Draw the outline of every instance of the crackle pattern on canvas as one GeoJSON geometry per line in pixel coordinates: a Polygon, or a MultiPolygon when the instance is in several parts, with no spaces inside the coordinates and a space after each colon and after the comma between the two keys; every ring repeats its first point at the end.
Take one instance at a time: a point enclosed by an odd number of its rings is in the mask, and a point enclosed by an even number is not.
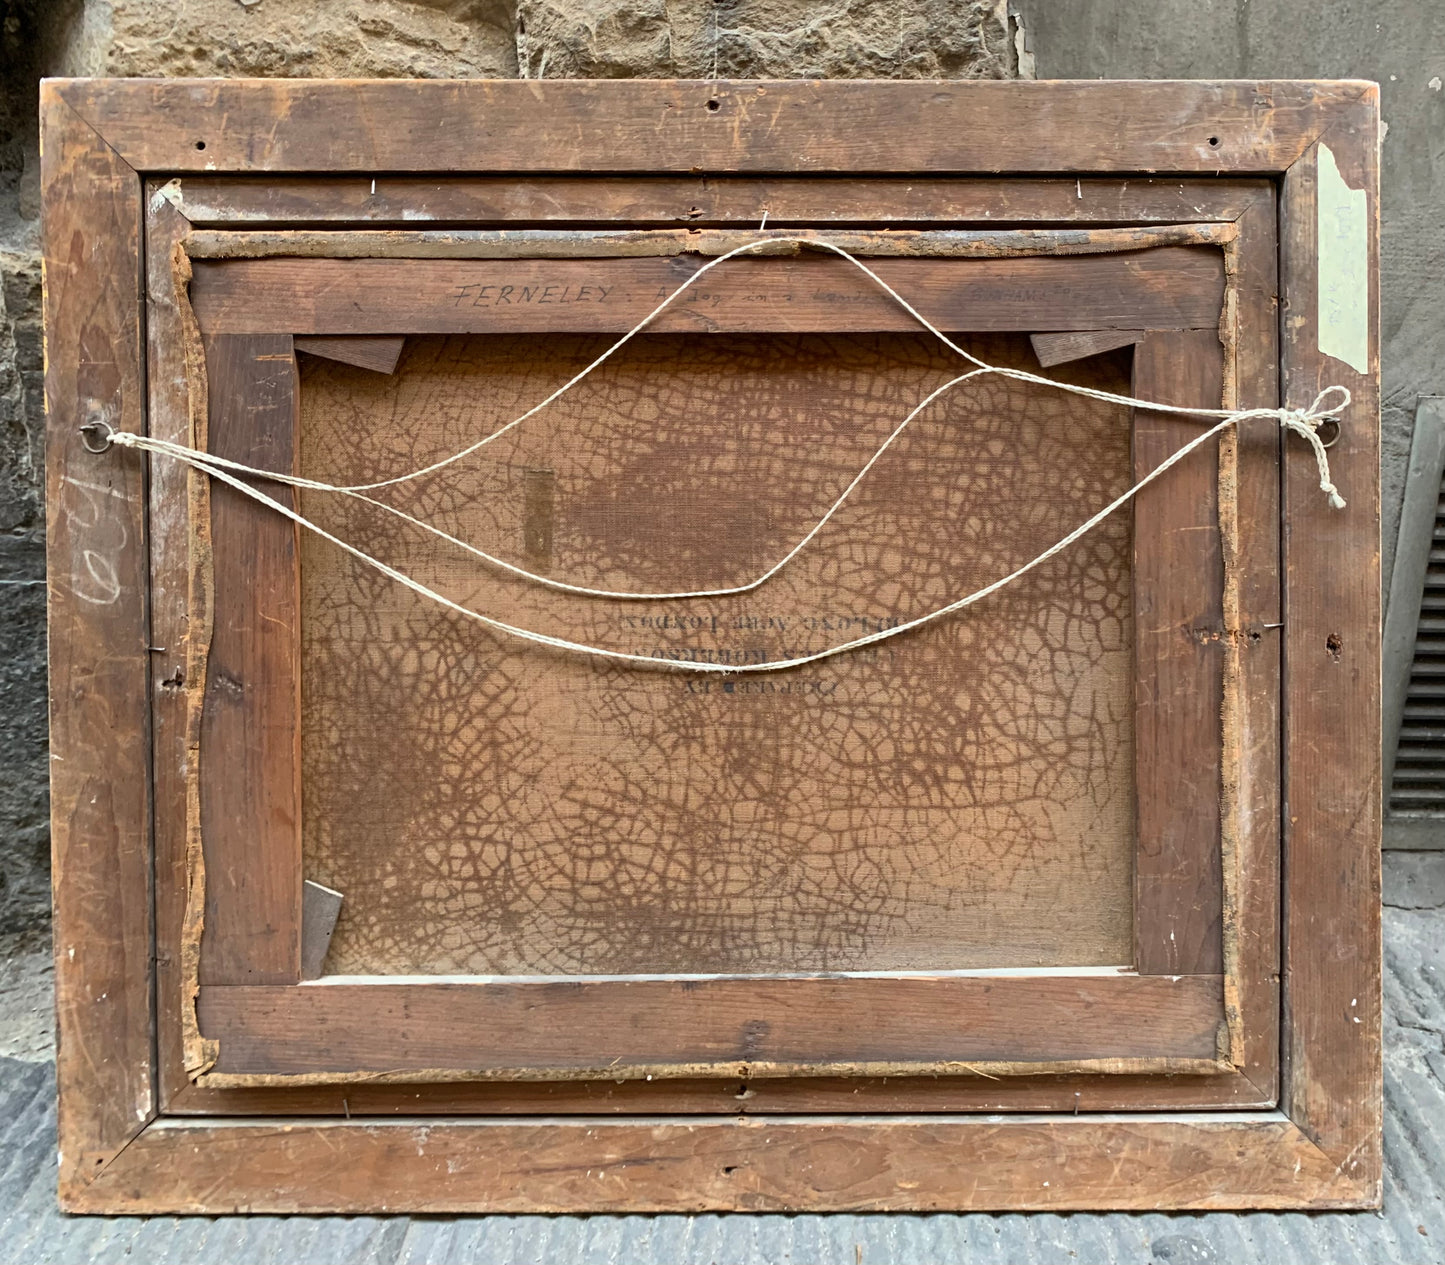
{"type": "MultiPolygon", "coordinates": [[[[1132,811],[1130,531],[1119,515],[1055,560],[975,609],[872,649],[770,677],[703,678],[583,661],[499,638],[428,603],[306,533],[302,542],[304,847],[307,874],[347,896],[327,966],[330,973],[598,973],[904,969],[1128,961],[1132,811]]],[[[382,495],[408,513],[555,577],[608,588],[665,589],[738,582],[765,569],[811,525],[907,410],[959,367],[924,335],[696,337],[645,335],[574,394],[466,462],[382,495]]],[[[993,378],[939,401],[904,436],[810,549],[759,591],[730,598],[654,604],[580,599],[505,577],[368,505],[308,492],[303,512],[454,599],[533,627],[616,649],[735,662],[804,653],[920,613],[1004,573],[1065,533],[1130,484],[1129,423],[1124,409],[993,378]]],[[[352,483],[452,452],[544,395],[604,345],[591,337],[413,339],[394,377],[303,358],[301,467],[309,476],[352,483]]],[[[1127,391],[1126,361],[1117,356],[1073,367],[1085,384],[1127,391]]],[[[991,363],[1033,367],[1024,341],[994,337],[969,344],[991,363]]]]}

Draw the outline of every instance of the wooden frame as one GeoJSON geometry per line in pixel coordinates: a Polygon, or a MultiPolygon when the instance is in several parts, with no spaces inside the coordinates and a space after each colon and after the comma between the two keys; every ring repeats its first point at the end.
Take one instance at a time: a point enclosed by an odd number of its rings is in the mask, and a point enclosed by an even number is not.
{"type": "MultiPolygon", "coordinates": [[[[1380,1197],[1377,95],[1373,84],[1053,84],[50,82],[43,86],[54,838],[63,1200],[73,1210],[124,1211],[810,1208],[1371,1207],[1380,1197]],[[186,732],[183,595],[175,591],[184,476],[120,453],[98,462],[83,451],[79,426],[91,421],[184,439],[184,381],[154,371],[180,344],[182,315],[169,291],[171,246],[193,228],[402,221],[402,207],[442,224],[733,221],[875,223],[881,194],[895,222],[1221,221],[1240,225],[1234,392],[1283,378],[1283,402],[1305,406],[1323,386],[1341,382],[1355,394],[1331,462],[1350,503],[1345,514],[1324,506],[1309,450],[1284,443],[1282,486],[1244,477],[1240,518],[1283,531],[1240,535],[1241,549],[1284,551],[1279,573],[1257,553],[1226,598],[1224,667],[1243,703],[1236,729],[1242,749],[1279,744],[1283,786],[1257,777],[1224,786],[1225,866],[1233,867],[1241,969],[1226,973],[1226,1007],[1281,1005],[1278,1050],[1244,1049],[1213,1103],[1246,1110],[1168,1111],[1199,1088],[1149,1080],[1129,1102],[1158,1110],[1118,1115],[1114,1090],[1073,1073],[1046,1079],[1007,1105],[1060,1113],[987,1118],[940,1114],[940,1098],[924,1081],[883,1087],[862,1115],[847,1080],[781,1090],[770,1116],[685,1115],[757,1091],[717,1082],[541,1087],[502,1100],[494,1085],[452,1087],[420,1125],[404,1086],[246,1090],[192,1086],[183,1071],[185,788],[176,781],[199,734],[186,732]],[[1356,368],[1321,351],[1318,173],[1327,161],[1350,190],[1363,190],[1368,261],[1367,360],[1356,368]],[[599,215],[605,185],[577,171],[652,173],[599,215]],[[1248,224],[1278,219],[1278,289],[1272,248],[1262,257],[1248,224]],[[1271,851],[1239,844],[1279,828],[1283,908],[1271,851]],[[1280,710],[1269,701],[1277,635],[1284,651],[1280,710]]],[[[1281,451],[1274,423],[1243,429],[1230,458],[1244,472],[1281,451]]],[[[998,1110],[989,1086],[953,1093],[942,1110],[998,1110]]]]}
{"type": "MultiPolygon", "coordinates": [[[[1134,602],[1138,610],[1136,758],[1141,818],[1135,868],[1134,951],[1128,973],[1073,970],[822,978],[543,978],[401,983],[388,976],[303,988],[299,769],[299,570],[294,525],[222,487],[211,492],[205,573],[213,634],[204,666],[191,661],[204,753],[188,763],[199,792],[206,879],[197,1004],[201,1038],[185,1052],[196,1085],[212,1090],[321,1080],[674,1080],[684,1077],[995,1075],[1017,1093],[1019,1072],[1223,1075],[1233,1091],[1198,1080],[1204,1106],[1273,1094],[1271,1065],[1240,1086],[1234,1044],[1252,1026],[1266,1049],[1276,1043],[1273,1005],[1226,1009],[1225,991],[1237,991],[1238,953],[1224,978],[1220,775],[1268,784],[1278,779],[1275,744],[1224,752],[1219,720],[1225,694],[1221,639],[1223,595],[1216,464],[1202,459],[1136,507],[1134,602]],[[1180,794],[1181,761],[1194,770],[1180,794]]],[[[191,387],[209,402],[208,441],[218,455],[291,469],[298,396],[289,334],[376,337],[385,328],[445,332],[627,330],[678,272],[677,248],[719,254],[748,233],[442,234],[272,232],[191,236],[188,300],[201,332],[208,381],[191,387]],[[516,290],[556,299],[578,286],[601,282],[610,303],[495,308],[476,299],[516,290]]],[[[855,233],[842,239],[945,329],[1001,330],[1137,319],[1136,390],[1158,400],[1219,406],[1226,369],[1218,332],[1225,294],[1223,252],[1238,250],[1236,226],[1208,223],[1159,229],[1005,233],[855,233]]],[[[767,265],[767,283],[791,298],[762,306],[754,279],[726,273],[707,283],[706,307],[680,302],[665,327],[750,330],[911,329],[914,323],[839,262],[814,254],[767,265]]],[[[1138,414],[1133,448],[1141,476],[1191,436],[1190,422],[1138,414]]],[[[1264,653],[1255,709],[1276,713],[1278,661],[1264,653]]],[[[1273,873],[1274,829],[1264,821],[1241,845],[1273,873]]],[[[1262,451],[1238,482],[1277,484],[1278,470],[1262,451]]],[[[1274,554],[1256,582],[1277,582],[1274,554]]],[[[184,367],[153,363],[158,379],[184,367]]]]}

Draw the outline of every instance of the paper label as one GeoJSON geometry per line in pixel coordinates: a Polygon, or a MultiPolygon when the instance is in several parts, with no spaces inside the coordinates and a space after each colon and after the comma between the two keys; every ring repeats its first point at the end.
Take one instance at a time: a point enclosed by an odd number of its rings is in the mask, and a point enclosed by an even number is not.
{"type": "Polygon", "coordinates": [[[1318,343],[1321,352],[1344,362],[1362,375],[1368,372],[1368,267],[1367,192],[1350,188],[1343,179],[1332,151],[1322,143],[1318,145],[1317,192],[1318,216],[1318,343]]]}

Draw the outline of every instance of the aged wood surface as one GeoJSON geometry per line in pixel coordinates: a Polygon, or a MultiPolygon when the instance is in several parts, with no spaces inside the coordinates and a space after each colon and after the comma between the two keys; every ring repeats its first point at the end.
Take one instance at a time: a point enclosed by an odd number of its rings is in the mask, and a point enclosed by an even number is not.
{"type": "Polygon", "coordinates": [[[1067,256],[1119,252],[1165,246],[1222,245],[1234,239],[1233,224],[1213,222],[1155,226],[920,230],[827,231],[750,228],[627,229],[377,230],[261,230],[194,231],[187,241],[186,252],[194,258],[260,258],[280,256],[315,258],[569,259],[670,257],[689,253],[713,258],[764,239],[777,244],[757,248],[756,256],[795,255],[809,248],[797,238],[817,239],[861,257],[1013,258],[1037,255],[1067,256]]]}
{"type": "MultiPolygon", "coordinates": [[[[187,841],[187,747],[190,698],[187,687],[188,639],[204,623],[189,612],[190,548],[187,470],[173,462],[154,462],[149,472],[152,767],[155,868],[157,1083],[163,1112],[191,1085],[184,1067],[181,1013],[188,985],[182,961],[182,939],[188,892],[187,841]]],[[[190,225],[170,204],[153,198],[153,181],[146,189],[145,249],[147,428],[150,435],[180,443],[192,443],[184,326],[178,309],[172,255],[190,225]]]]}
{"type": "MultiPolygon", "coordinates": [[[[1241,751],[1239,786],[1224,785],[1225,855],[1243,878],[1233,930],[1246,1077],[1037,1078],[1039,1109],[1071,1110],[1057,1098],[1079,1085],[1077,1105],[1183,1100],[1192,1081],[1267,1100],[1273,1083],[1267,1026],[1256,1021],[1276,999],[1270,821],[1278,793],[1264,773],[1274,747],[1271,681],[1281,612],[1288,621],[1289,702],[1284,710],[1289,803],[1284,1109],[1300,1127],[1280,1117],[1216,1120],[1083,1117],[1044,1121],[891,1121],[901,1132],[882,1132],[878,1121],[778,1120],[763,1162],[706,1143],[692,1145],[698,1122],[616,1120],[622,1145],[593,1151],[597,1122],[177,1123],[147,1130],[129,1143],[132,1094],[149,1081],[149,1044],[135,1034],[149,1020],[145,953],[130,954],[134,924],[116,916],[136,889],[135,813],[124,807],[115,844],[61,856],[62,824],[57,803],[58,928],[84,901],[86,916],[112,932],[107,940],[86,939],[90,960],[68,983],[60,960],[63,1200],[78,1211],[365,1209],[384,1202],[433,1209],[1050,1206],[1362,1206],[1379,1197],[1378,776],[1367,767],[1378,744],[1377,552],[1359,551],[1378,523],[1374,307],[1377,282],[1371,273],[1371,363],[1364,375],[1319,355],[1315,329],[1314,149],[1325,129],[1348,184],[1370,191],[1374,248],[1376,91],[1369,85],[1108,85],[1118,103],[1092,117],[1076,107],[1006,153],[998,149],[1000,125],[978,129],[966,85],[951,85],[939,106],[970,114],[902,154],[886,148],[890,171],[961,155],[980,166],[1007,159],[1011,170],[1047,170],[1014,162],[1056,163],[1056,170],[1240,170],[1241,155],[1255,154],[1259,173],[1273,176],[1302,156],[1284,180],[1285,360],[1290,402],[1307,404],[1317,386],[1343,380],[1357,392],[1344,440],[1331,452],[1350,509],[1331,520],[1314,486],[1313,462],[1291,438],[1285,519],[1291,530],[1288,594],[1282,613],[1249,558],[1267,556],[1272,521],[1268,463],[1279,444],[1272,423],[1246,430],[1234,454],[1224,452],[1220,482],[1238,478],[1237,571],[1226,581],[1224,628],[1236,652],[1226,672],[1234,673],[1241,751]],[[1193,135],[1198,120],[1221,120],[1205,153],[1193,135]],[[638,1181],[606,1188],[617,1158],[638,1181]],[[66,875],[83,872],[90,886],[66,893],[66,875]],[[1128,116],[1122,126],[1093,133],[1093,122],[1128,116]],[[76,1035],[97,1039],[76,1059],[76,1035]],[[74,1176],[81,1165],[98,1176],[84,1185],[74,1176]],[[1042,1184],[1067,1166],[1068,1183],[1042,1184]],[[338,1147],[336,1128],[358,1141],[338,1147]]],[[[789,223],[982,223],[1011,215],[1055,221],[1131,219],[1115,212],[1137,195],[1138,220],[1178,222],[1216,216],[1187,180],[886,180],[892,202],[849,175],[820,181],[774,173],[753,179],[682,173],[700,155],[727,163],[749,145],[742,96],[759,86],[729,87],[703,122],[679,114],[662,129],[627,128],[608,161],[624,162],[660,136],[659,164],[679,174],[629,181],[496,174],[474,182],[406,175],[373,177],[382,146],[410,149],[411,170],[458,171],[473,161],[484,122],[415,146],[404,128],[389,141],[367,110],[344,106],[340,129],[318,122],[316,103],[327,97],[486,101],[504,134],[487,139],[499,171],[558,169],[568,146],[523,153],[489,85],[66,84],[46,88],[49,106],[63,89],[80,102],[105,139],[143,166],[168,173],[217,163],[170,190],[197,189],[197,222],[232,216],[258,226],[305,222],[754,224],[765,210],[771,226],[789,223]],[[233,159],[213,137],[196,136],[197,99],[235,108],[228,138],[270,137],[233,159]],[[290,166],[290,171],[338,171],[360,153],[351,176],[304,176],[242,186],[228,173],[290,166]],[[733,123],[732,134],[719,142],[707,122],[733,123]],[[172,103],[169,114],[147,114],[156,97],[172,103]]],[[[115,359],[114,347],[136,354],[116,375],[139,390],[139,339],[123,297],[133,294],[139,182],[134,173],[99,147],[79,162],[73,156],[96,142],[71,125],[69,156],[48,119],[42,173],[47,203],[48,393],[53,418],[57,383],[115,359]],[[68,301],[55,293],[55,224],[103,224],[88,244],[67,249],[73,276],[110,275],[93,295],[103,353],[65,356],[54,313],[68,301]],[[86,199],[58,213],[63,193],[87,165],[86,199]],[[94,173],[110,197],[91,199],[94,173]]],[[[650,1084],[606,1088],[578,1085],[425,1087],[430,1109],[639,1110],[645,1101],[689,1109],[728,1085],[665,1087],[674,1098],[649,1097],[650,1084]]],[[[170,1097],[176,1110],[404,1110],[409,1086],[207,1091],[188,1086],[170,1097]]],[[[828,109],[815,110],[819,123],[759,151],[772,171],[848,170],[852,155],[885,155],[878,131],[865,120],[839,143],[828,109]]],[[[1238,399],[1273,369],[1260,321],[1272,298],[1266,285],[1238,292],[1238,399]]],[[[805,1090],[752,1082],[760,1112],[781,1101],[849,1110],[850,1082],[818,1080],[805,1090]]],[[[94,768],[103,788],[133,784],[124,776],[138,745],[113,743],[94,768]]],[[[901,1105],[955,1090],[946,1082],[892,1082],[873,1100],[901,1105]]],[[[1221,182],[1218,219],[1247,219],[1260,205],[1241,182],[1221,182]]],[[[1247,234],[1227,265],[1261,278],[1271,255],[1247,234]]],[[[589,128],[612,129],[600,85],[569,85],[562,92],[589,97],[589,128]]],[[[947,1101],[984,1109],[1006,1089],[977,1078],[947,1101]]],[[[124,651],[105,659],[106,676],[87,678],[85,705],[95,707],[94,684],[131,671],[124,651]]],[[[161,918],[174,877],[160,859],[161,918]]],[[[50,506],[62,505],[52,451],[50,506]]],[[[698,85],[670,85],[653,105],[698,85]]],[[[122,388],[122,417],[140,417],[122,388]]],[[[97,742],[89,726],[69,749],[97,742]]],[[[152,400],[165,400],[165,385],[152,382],[152,400]]],[[[157,946],[162,971],[169,969],[164,943],[157,946]]]]}
{"type": "MultiPolygon", "coordinates": [[[[1220,548],[1217,455],[1211,446],[1141,493],[1134,502],[1135,741],[1137,800],[1137,845],[1135,871],[1136,965],[1144,973],[1212,972],[1222,970],[1220,838],[1223,560],[1220,548]]],[[[1166,336],[1149,333],[1134,351],[1134,395],[1163,403],[1218,409],[1222,394],[1223,354],[1216,331],[1166,336]]],[[[1133,438],[1134,475],[1141,478],[1200,432],[1199,420],[1137,410],[1133,438]]]]}
{"type": "MultiPolygon", "coordinates": [[[[1204,1094],[1205,1097],[1215,1097],[1222,1102],[1228,1102],[1224,1097],[1218,1097],[1221,1081],[1220,1077],[1214,1077],[1214,1079],[1190,1079],[1195,1081],[1195,1088],[1191,1093],[1200,1094],[1204,1094]],[[1202,1084],[1208,1084],[1210,1092],[1206,1093],[1201,1088],[1202,1084]]],[[[252,1100],[269,1100],[269,1095],[277,1092],[231,1092],[230,1101],[234,1102],[237,1093],[249,1093],[252,1100]]],[[[788,1100],[796,1099],[796,1087],[783,1087],[774,1085],[775,1093],[771,1096],[777,1096],[777,1090],[785,1089],[785,1094],[788,1094],[788,1100]]],[[[1100,1102],[1100,1093],[1095,1086],[1091,1094],[1089,1090],[1085,1090],[1085,1094],[1088,1094],[1088,1100],[1094,1100],[1094,1102],[1100,1102]]],[[[453,1089],[444,1091],[445,1097],[442,1097],[441,1102],[447,1102],[448,1099],[455,1103],[455,1094],[457,1090],[453,1089]]],[[[203,1102],[207,1097],[207,1092],[201,1092],[192,1092],[192,1099],[195,1102],[203,1102]]],[[[481,1086],[467,1088],[478,1093],[486,1092],[491,1087],[481,1086]]],[[[363,1094],[367,1092],[366,1087],[361,1087],[353,1086],[353,1093],[358,1093],[363,1094]]],[[[1036,1102],[1040,1102],[1039,1097],[1030,1088],[1029,1098],[1036,1102]]],[[[300,1096],[295,1092],[288,1092],[291,1100],[298,1100],[300,1096]]],[[[954,1090],[954,1094],[961,1093],[976,1097],[967,1090],[954,1090]]],[[[1179,1089],[1178,1084],[1172,1083],[1164,1083],[1169,1085],[1171,1089],[1179,1089]]],[[[1063,1102],[1068,1106],[1068,1100],[1055,1098],[1055,1102],[1063,1102]]],[[[929,1081],[928,1087],[936,1087],[936,1081],[929,1081]]],[[[377,1092],[384,1092],[381,1087],[377,1087],[377,1092]]],[[[1003,1094],[998,1094],[998,1099],[1003,1099],[1003,1094]]],[[[1159,1097],[1168,1097],[1168,1094],[1163,1094],[1159,1097]]],[[[432,1093],[435,1093],[435,1087],[432,1087],[432,1093]]],[[[1057,1093],[1065,1093],[1062,1089],[1057,1093]]],[[[812,1090],[807,1090],[810,1095],[812,1090]]],[[[312,1093],[308,1091],[306,1094],[312,1093]]],[[[554,1098],[551,1102],[555,1102],[554,1098]]]]}
{"type": "Polygon", "coordinates": [[[457,1068],[459,1077],[499,1075],[517,1079],[678,1075],[681,1066],[712,1075],[812,1074],[935,1066],[940,1070],[967,1071],[969,1064],[1027,1066],[1120,1060],[1140,1072],[1144,1060],[1214,1061],[1223,987],[1219,976],[1025,975],[1017,976],[605,980],[491,981],[484,983],[332,983],[294,987],[203,987],[200,1002],[201,1031],[221,1043],[216,1072],[294,1075],[347,1073],[410,1074],[457,1068]]]}
{"type": "Polygon", "coordinates": [[[330,177],[274,176],[262,181],[201,173],[171,180],[163,192],[197,226],[234,228],[299,222],[343,226],[391,224],[413,228],[419,223],[471,225],[488,224],[760,224],[809,226],[947,223],[951,226],[1017,222],[1170,224],[1234,220],[1259,197],[1272,191],[1271,181],[1210,178],[974,178],[814,176],[633,176],[623,180],[594,176],[498,176],[432,177],[335,175],[330,177]]]}
{"type": "Polygon", "coordinates": [[[218,1089],[191,1084],[168,1101],[168,1114],[257,1116],[638,1115],[681,1114],[746,1115],[999,1112],[1014,1113],[1143,1110],[1230,1110],[1271,1107],[1274,1101],[1243,1075],[1212,1067],[1202,1074],[1052,1073],[988,1077],[977,1074],[871,1077],[770,1077],[631,1080],[472,1081],[291,1083],[218,1089]]]}
{"type": "MultiPolygon", "coordinates": [[[[1280,433],[1273,419],[1244,423],[1220,445],[1221,505],[1235,509],[1232,529],[1224,533],[1225,729],[1221,815],[1221,858],[1226,877],[1223,915],[1226,1004],[1242,1070],[1267,1100],[1277,1099],[1279,1051],[1280,794],[1281,686],[1280,433]]],[[[1273,191],[1252,204],[1238,220],[1237,247],[1226,256],[1232,275],[1232,302],[1220,325],[1226,352],[1225,404],[1229,407],[1272,407],[1280,403],[1278,339],[1278,225],[1273,191]]]]}
{"type": "MultiPolygon", "coordinates": [[[[636,324],[704,265],[696,256],[668,258],[532,261],[321,259],[196,260],[192,296],[198,319],[207,333],[391,334],[529,332],[563,329],[581,332],[624,332],[636,324]]],[[[879,259],[873,271],[942,329],[989,331],[1088,328],[1216,329],[1224,286],[1221,251],[1208,247],[1163,247],[1134,253],[998,260],[879,259]]],[[[848,261],[809,253],[800,257],[732,259],[708,274],[648,327],[654,332],[823,331],[844,328],[855,332],[915,330],[919,322],[848,261]]]]}
{"type": "Polygon", "coordinates": [[[139,177],[48,87],[42,99],[45,299],[46,495],[49,651],[51,835],[54,891],[61,1185],[73,1190],[83,1187],[154,1116],[149,771],[146,745],[149,679],[146,613],[147,565],[144,480],[141,462],[121,452],[87,453],[79,427],[94,422],[137,432],[144,427],[140,286],[141,187],[139,177]]]}
{"type": "MultiPolygon", "coordinates": [[[[202,984],[291,983],[300,978],[300,620],[296,525],[230,488],[216,485],[211,491],[211,536],[215,581],[213,628],[201,720],[200,807],[206,871],[205,930],[200,944],[202,984]]],[[[295,459],[296,367],[289,334],[249,337],[218,335],[206,337],[210,452],[265,469],[291,470],[295,459]]]]}
{"type": "Polygon", "coordinates": [[[1041,367],[1048,368],[1138,343],[1144,338],[1145,330],[1082,330],[1062,333],[1035,333],[1030,335],[1030,341],[1041,367]]]}
{"type": "Polygon", "coordinates": [[[597,1212],[1034,1210],[1109,1209],[1152,1211],[1163,1201],[1178,1209],[1361,1207],[1361,1191],[1290,1121],[1272,1112],[1251,1116],[1089,1116],[992,1120],[925,1117],[598,1120],[330,1122],[165,1121],[149,1131],[104,1174],[104,1183],[73,1209],[118,1212],[387,1212],[597,1212]]]}
{"type": "Polygon", "coordinates": [[[384,373],[393,373],[405,342],[405,337],[371,336],[337,338],[315,337],[299,337],[293,340],[294,350],[384,373]]]}
{"type": "Polygon", "coordinates": [[[60,80],[54,87],[131,165],[147,172],[457,172],[483,165],[491,172],[737,172],[985,174],[1083,172],[1241,174],[1278,172],[1298,158],[1335,109],[1360,99],[1371,87],[1352,81],[1134,82],[1126,90],[1105,82],[585,81],[349,81],[229,79],[223,80],[60,80]]]}
{"type": "Polygon", "coordinates": [[[1320,352],[1319,264],[1322,247],[1317,229],[1319,145],[1290,169],[1283,184],[1283,355],[1285,403],[1306,406],[1323,386],[1340,383],[1353,391],[1353,403],[1342,415],[1339,441],[1330,451],[1332,475],[1349,505],[1340,512],[1326,506],[1309,449],[1288,440],[1284,486],[1285,587],[1285,1032],[1282,1104],[1301,1129],[1334,1158],[1342,1173],[1378,1199],[1381,1164],[1380,827],[1380,670],[1378,303],[1378,106],[1374,93],[1356,109],[1343,111],[1325,139],[1347,187],[1366,191],[1368,294],[1335,295],[1335,302],[1367,303],[1368,360],[1365,373],[1320,352]]]}

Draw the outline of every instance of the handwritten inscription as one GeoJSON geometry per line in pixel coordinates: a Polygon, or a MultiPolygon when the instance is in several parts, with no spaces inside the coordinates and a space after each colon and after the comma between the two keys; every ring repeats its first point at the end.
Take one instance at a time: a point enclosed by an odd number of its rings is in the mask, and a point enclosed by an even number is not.
{"type": "MultiPolygon", "coordinates": [[[[766,292],[725,290],[708,290],[694,285],[679,296],[679,302],[689,307],[717,307],[723,302],[751,304],[790,304],[796,300],[792,291],[766,292]]],[[[658,287],[652,297],[655,302],[660,302],[668,297],[673,291],[666,287],[658,287]]]]}
{"type": "Polygon", "coordinates": [[[467,283],[456,286],[449,296],[455,307],[500,307],[505,306],[598,304],[605,303],[617,287],[598,284],[575,285],[568,283],[519,285],[467,283]]]}
{"type": "MultiPolygon", "coordinates": [[[[578,284],[559,282],[536,282],[528,284],[464,283],[454,285],[445,295],[449,305],[455,308],[484,308],[634,304],[643,302],[660,303],[674,293],[672,287],[661,286],[643,297],[626,290],[619,292],[616,284],[604,285],[597,283],[578,284]]],[[[805,301],[818,306],[877,304],[884,300],[878,293],[867,287],[849,291],[819,289],[800,295],[790,290],[766,291],[693,286],[683,291],[676,301],[683,306],[694,308],[716,308],[724,303],[754,305],[787,305],[805,301]]]]}

